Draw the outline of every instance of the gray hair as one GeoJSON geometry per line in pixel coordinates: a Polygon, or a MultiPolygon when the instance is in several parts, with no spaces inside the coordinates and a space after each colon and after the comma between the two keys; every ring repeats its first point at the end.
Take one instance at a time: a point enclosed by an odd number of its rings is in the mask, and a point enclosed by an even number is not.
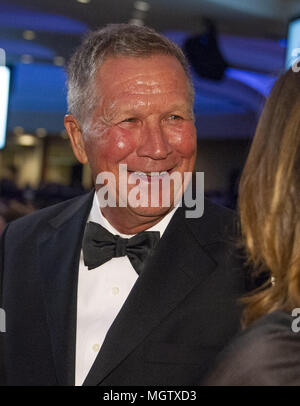
{"type": "Polygon", "coordinates": [[[177,59],[183,68],[186,75],[192,103],[193,101],[194,91],[187,60],[179,47],[164,36],[149,27],[143,27],[126,24],[111,24],[102,29],[89,33],[75,52],[71,58],[67,68],[68,81],[67,79],[68,94],[67,97],[69,113],[75,116],[84,131],[87,126],[86,120],[88,121],[93,111],[98,100],[94,90],[94,85],[93,80],[96,73],[107,58],[116,56],[145,57],[155,54],[161,54],[173,56],[177,59]]]}

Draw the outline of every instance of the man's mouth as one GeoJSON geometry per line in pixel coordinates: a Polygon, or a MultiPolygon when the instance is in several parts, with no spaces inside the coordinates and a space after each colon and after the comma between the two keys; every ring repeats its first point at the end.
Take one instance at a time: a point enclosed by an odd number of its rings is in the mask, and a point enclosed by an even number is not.
{"type": "Polygon", "coordinates": [[[145,181],[149,182],[157,180],[163,180],[166,175],[169,175],[174,168],[171,168],[167,170],[157,171],[132,171],[128,170],[129,175],[134,179],[140,179],[141,181],[145,181]]]}
{"type": "Polygon", "coordinates": [[[153,172],[145,172],[139,171],[136,171],[132,172],[132,173],[138,176],[148,176],[152,177],[163,176],[169,173],[167,172],[169,171],[153,172]]]}

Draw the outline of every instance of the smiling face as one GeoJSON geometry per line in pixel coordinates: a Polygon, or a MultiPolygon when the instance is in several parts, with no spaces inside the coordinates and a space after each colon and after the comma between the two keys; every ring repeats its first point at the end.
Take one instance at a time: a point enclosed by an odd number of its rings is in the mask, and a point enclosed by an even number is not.
{"type": "MultiPolygon", "coordinates": [[[[124,57],[111,57],[104,62],[97,73],[95,81],[95,90],[99,95],[99,101],[93,113],[87,134],[83,137],[73,116],[66,116],[65,123],[77,158],[83,163],[89,160],[94,180],[100,172],[107,171],[115,175],[117,181],[116,198],[121,198],[118,182],[120,164],[127,164],[128,174],[147,189],[157,181],[161,189],[164,174],[178,172],[183,176],[184,172],[193,172],[196,152],[196,132],[194,126],[191,97],[185,72],[175,57],[163,55],[154,55],[146,58],[124,57]],[[160,176],[150,177],[151,172],[159,172],[160,176]]],[[[172,192],[169,207],[162,207],[161,203],[156,207],[129,207],[103,208],[102,211],[109,221],[120,230],[138,230],[151,227],[152,223],[157,223],[173,206],[172,192]],[[144,228],[142,224],[149,225],[144,228]]],[[[136,185],[128,184],[128,193],[136,185]]]]}

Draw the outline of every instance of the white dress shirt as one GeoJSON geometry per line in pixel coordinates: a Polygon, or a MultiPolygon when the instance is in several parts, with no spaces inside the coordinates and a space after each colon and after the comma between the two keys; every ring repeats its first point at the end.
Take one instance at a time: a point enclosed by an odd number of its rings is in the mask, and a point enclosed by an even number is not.
{"type": "MultiPolygon", "coordinates": [[[[76,354],[75,383],[76,387],[82,385],[88,373],[94,362],[109,329],[124,303],[136,281],[138,276],[127,256],[115,258],[113,258],[100,266],[89,271],[84,264],[82,251],[81,249],[78,280],[77,313],[76,354]]],[[[99,205],[96,193],[95,192],[92,208],[88,220],[98,223],[115,235],[119,235],[125,238],[129,238],[134,235],[124,235],[115,230],[102,214],[99,205]]],[[[175,212],[176,208],[169,213],[158,223],[146,231],[159,231],[161,237],[175,212]]]]}

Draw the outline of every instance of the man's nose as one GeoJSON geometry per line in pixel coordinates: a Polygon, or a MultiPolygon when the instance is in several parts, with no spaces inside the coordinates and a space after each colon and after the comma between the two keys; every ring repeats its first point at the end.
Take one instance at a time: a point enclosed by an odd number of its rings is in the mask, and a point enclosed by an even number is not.
{"type": "Polygon", "coordinates": [[[148,123],[144,125],[142,134],[142,138],[141,142],[136,151],[138,156],[149,157],[157,160],[161,159],[165,159],[172,151],[172,146],[169,144],[167,135],[162,127],[159,123],[148,123]]]}

